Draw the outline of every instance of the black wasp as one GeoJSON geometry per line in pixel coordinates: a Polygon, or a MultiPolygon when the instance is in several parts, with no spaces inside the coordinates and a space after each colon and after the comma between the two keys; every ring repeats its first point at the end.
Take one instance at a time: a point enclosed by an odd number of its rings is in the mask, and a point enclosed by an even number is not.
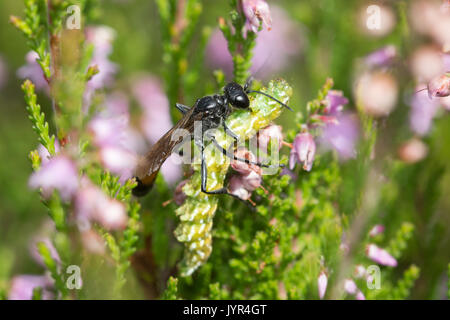
{"type": "MultiPolygon", "coordinates": [[[[207,194],[229,194],[226,187],[219,189],[210,191],[206,190],[207,182],[207,168],[204,153],[204,134],[207,130],[218,128],[222,126],[226,133],[232,137],[237,141],[239,137],[231,131],[227,126],[225,121],[232,111],[232,107],[242,109],[248,109],[250,106],[249,93],[256,93],[264,95],[272,99],[292,111],[288,106],[275,98],[265,93],[254,90],[250,90],[251,79],[243,87],[235,82],[231,82],[226,85],[223,90],[225,94],[221,95],[206,96],[197,100],[192,108],[178,103],[176,105],[177,109],[183,114],[183,118],[170,130],[153,145],[147,154],[143,157],[138,165],[136,172],[136,178],[138,185],[133,189],[133,194],[137,196],[142,196],[151,190],[157,175],[162,165],[181,141],[173,141],[172,135],[176,129],[184,129],[191,133],[191,139],[194,138],[194,143],[201,151],[201,191],[207,194]],[[194,136],[194,123],[201,120],[202,128],[202,132],[201,137],[194,136]]],[[[235,160],[266,167],[270,166],[237,157],[226,150],[218,144],[214,137],[209,137],[216,147],[225,155],[235,160]]]]}

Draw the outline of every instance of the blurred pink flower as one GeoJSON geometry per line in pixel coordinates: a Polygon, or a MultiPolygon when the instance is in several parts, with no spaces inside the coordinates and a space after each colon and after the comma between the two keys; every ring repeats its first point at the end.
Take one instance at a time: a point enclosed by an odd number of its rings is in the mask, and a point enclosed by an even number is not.
{"type": "Polygon", "coordinates": [[[86,28],[86,41],[94,46],[93,56],[90,62],[90,66],[97,65],[99,72],[90,79],[87,83],[84,95],[84,104],[83,108],[86,113],[91,103],[92,97],[95,91],[102,88],[108,87],[113,83],[115,74],[116,74],[118,69],[117,65],[109,60],[109,57],[112,52],[113,46],[112,44],[115,38],[115,31],[111,28],[107,26],[90,26],[86,28]]]}
{"type": "Polygon", "coordinates": [[[391,65],[397,55],[397,51],[395,46],[393,45],[389,45],[384,47],[373,52],[366,57],[365,60],[366,65],[372,68],[375,67],[385,67],[391,65]]]}
{"type": "Polygon", "coordinates": [[[303,163],[303,169],[307,171],[311,170],[313,163],[315,157],[316,147],[313,136],[307,132],[297,134],[294,140],[290,155],[289,166],[291,170],[295,167],[296,162],[303,163]]]}
{"type": "Polygon", "coordinates": [[[104,106],[100,112],[100,115],[106,117],[122,117],[129,120],[129,102],[128,98],[126,94],[120,91],[115,91],[107,95],[105,99],[104,106]]]}
{"type": "Polygon", "coordinates": [[[326,290],[327,288],[328,278],[325,272],[323,271],[322,271],[319,276],[318,279],[318,287],[319,297],[321,300],[325,296],[326,290]]]}
{"type": "MultiPolygon", "coordinates": [[[[171,129],[173,125],[170,114],[169,107],[169,101],[163,90],[162,86],[158,78],[149,75],[145,75],[134,81],[133,88],[133,93],[143,112],[141,127],[148,141],[152,144],[156,143],[165,133],[171,129]]],[[[180,162],[177,155],[172,154],[165,162],[161,168],[161,171],[167,183],[171,185],[180,179],[182,174],[180,162]]]]}
{"type": "MultiPolygon", "coordinates": [[[[268,79],[274,74],[286,68],[289,64],[291,59],[299,54],[305,42],[302,30],[298,24],[292,20],[284,10],[276,5],[272,5],[271,10],[273,21],[273,27],[271,31],[265,30],[260,31],[256,40],[252,62],[251,73],[261,79],[268,79]]],[[[212,69],[222,69],[228,78],[231,78],[233,71],[233,64],[231,55],[228,49],[227,43],[221,31],[218,29],[213,32],[207,47],[207,65],[212,69]]]]}
{"type": "Polygon", "coordinates": [[[272,21],[269,6],[265,0],[242,0],[242,8],[245,15],[247,19],[246,24],[247,29],[252,31],[256,33],[258,31],[261,21],[267,30],[271,30],[272,21]]]}
{"type": "Polygon", "coordinates": [[[34,172],[29,179],[29,186],[33,189],[41,188],[43,197],[48,199],[52,194],[54,190],[57,190],[64,201],[68,201],[75,193],[78,187],[78,175],[76,165],[67,157],[62,155],[58,155],[48,161],[48,162],[42,164],[42,166],[39,171],[34,172]]]}
{"type": "Polygon", "coordinates": [[[362,278],[366,276],[366,270],[364,266],[362,265],[356,265],[355,267],[354,274],[355,278],[362,278]]]}
{"type": "Polygon", "coordinates": [[[422,90],[415,93],[412,98],[410,103],[411,107],[410,116],[410,126],[413,132],[417,133],[418,135],[422,136],[428,133],[431,127],[432,122],[439,108],[439,100],[429,98],[427,92],[422,90]]]}
{"type": "Polygon", "coordinates": [[[323,146],[328,149],[333,149],[337,151],[340,157],[343,161],[356,157],[356,147],[359,137],[359,126],[358,119],[355,115],[348,113],[337,116],[337,123],[333,124],[333,123],[327,125],[323,130],[320,141],[323,146]]]}
{"type": "Polygon", "coordinates": [[[81,241],[85,249],[92,253],[101,255],[105,253],[105,241],[98,233],[91,229],[87,229],[89,230],[83,231],[81,233],[81,241]]]}
{"type": "Polygon", "coordinates": [[[390,73],[379,71],[366,73],[360,76],[356,83],[355,90],[355,96],[357,101],[359,101],[364,112],[375,117],[380,117],[389,115],[396,105],[398,96],[398,86],[397,81],[390,73]]]}
{"type": "Polygon", "coordinates": [[[157,142],[161,137],[163,135],[172,128],[173,124],[171,119],[169,107],[169,102],[167,97],[158,78],[149,75],[145,75],[134,81],[132,88],[134,96],[136,99],[143,112],[143,118],[141,122],[141,126],[148,141],[153,144],[157,142]]]}
{"type": "Polygon", "coordinates": [[[120,147],[114,146],[106,146],[101,148],[99,152],[102,165],[108,170],[112,173],[120,177],[120,181],[122,182],[134,176],[134,171],[137,165],[137,158],[136,154],[120,147]]]}
{"type": "Polygon", "coordinates": [[[397,266],[397,262],[395,258],[390,255],[386,250],[380,248],[374,244],[369,244],[366,249],[366,251],[367,257],[376,262],[382,265],[395,267],[397,266]]]}
{"type": "MultiPolygon", "coordinates": [[[[42,164],[47,163],[50,159],[51,158],[50,154],[46,148],[41,144],[39,144],[37,150],[42,164]]],[[[55,141],[54,145],[56,153],[59,153],[60,151],[60,145],[58,141],[58,140],[55,139],[55,141]]]]}
{"type": "Polygon", "coordinates": [[[262,150],[266,152],[269,151],[268,148],[270,141],[272,141],[272,143],[277,143],[278,149],[280,149],[282,145],[283,139],[282,127],[278,125],[269,125],[269,126],[263,129],[258,132],[258,147],[262,150]]]}
{"type": "Polygon", "coordinates": [[[108,87],[114,80],[114,76],[117,71],[117,65],[109,60],[109,56],[112,52],[113,46],[113,42],[116,36],[114,30],[107,26],[90,26],[86,28],[86,41],[94,46],[94,53],[90,65],[97,65],[99,69],[99,73],[94,76],[88,83],[88,88],[97,89],[108,87]]]}
{"type": "Polygon", "coordinates": [[[447,31],[450,30],[450,12],[445,2],[439,1],[419,0],[421,1],[414,1],[411,6],[411,21],[416,30],[433,38],[437,42],[443,45],[450,43],[450,33],[447,31]]]}
{"type": "Polygon", "coordinates": [[[95,221],[99,223],[104,227],[111,230],[124,229],[126,226],[128,218],[124,205],[120,202],[107,196],[100,188],[91,183],[89,179],[83,178],[81,185],[82,186],[78,191],[75,197],[74,206],[75,216],[79,229],[83,232],[87,231],[91,229],[91,221],[95,221]]]}
{"type": "Polygon", "coordinates": [[[406,163],[415,163],[420,161],[426,157],[428,152],[428,148],[426,144],[417,138],[414,138],[402,144],[398,150],[398,154],[400,159],[406,163]]]}
{"type": "Polygon", "coordinates": [[[89,131],[93,134],[93,140],[96,146],[100,147],[113,146],[124,146],[124,133],[127,128],[127,120],[123,117],[103,117],[97,116],[91,120],[88,126],[89,131]]]}
{"type": "Polygon", "coordinates": [[[119,201],[115,199],[107,198],[109,199],[105,199],[99,207],[95,217],[98,222],[107,229],[112,230],[120,230],[125,229],[127,224],[128,218],[126,211],[125,205],[119,201]]]}
{"type": "Polygon", "coordinates": [[[383,233],[385,229],[384,225],[378,224],[377,224],[369,231],[369,235],[370,237],[374,237],[378,235],[383,233]]]}
{"type": "Polygon", "coordinates": [[[326,98],[327,104],[324,111],[328,114],[335,115],[336,115],[342,111],[344,106],[348,104],[349,100],[344,96],[342,91],[334,90],[330,90],[327,95],[326,98]]]}
{"type": "Polygon", "coordinates": [[[358,289],[354,281],[350,279],[346,279],[344,282],[344,289],[347,293],[351,295],[355,295],[358,289]]]}
{"type": "Polygon", "coordinates": [[[359,290],[357,291],[355,296],[356,300],[366,300],[364,294],[359,290]]]}
{"type": "Polygon", "coordinates": [[[53,298],[53,293],[50,291],[53,287],[53,282],[48,276],[28,275],[19,275],[13,277],[11,282],[11,286],[8,295],[8,300],[31,300],[33,296],[33,290],[38,287],[42,288],[42,300],[49,300],[53,298]]]}
{"type": "Polygon", "coordinates": [[[35,86],[36,90],[44,90],[47,92],[49,91],[49,87],[48,83],[45,78],[41,67],[36,61],[39,57],[37,53],[33,51],[31,51],[26,54],[26,64],[17,70],[17,76],[21,79],[28,79],[32,81],[35,86]]]}

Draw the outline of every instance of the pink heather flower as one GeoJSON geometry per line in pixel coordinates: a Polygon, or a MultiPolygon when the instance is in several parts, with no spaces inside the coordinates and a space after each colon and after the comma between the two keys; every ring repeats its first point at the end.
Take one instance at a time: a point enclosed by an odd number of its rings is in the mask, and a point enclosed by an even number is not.
{"type": "Polygon", "coordinates": [[[241,176],[241,180],[244,188],[245,188],[249,191],[252,191],[260,187],[262,182],[261,171],[252,171],[247,174],[241,176]]]}
{"type": "Polygon", "coordinates": [[[326,290],[327,288],[328,278],[325,272],[322,271],[319,276],[318,279],[318,289],[319,297],[321,300],[325,296],[326,290]]]}
{"type": "Polygon", "coordinates": [[[31,257],[39,264],[42,266],[46,266],[45,265],[41,255],[39,253],[37,248],[37,244],[41,242],[43,242],[48,249],[50,250],[51,256],[57,263],[60,263],[61,261],[58,253],[52,242],[51,242],[49,238],[35,238],[32,242],[29,249],[31,257]]]}
{"type": "Polygon", "coordinates": [[[96,219],[101,225],[110,230],[120,230],[125,229],[128,220],[125,205],[118,200],[109,198],[103,201],[101,205],[98,209],[100,209],[96,213],[96,219]]]}
{"type": "Polygon", "coordinates": [[[99,147],[114,146],[122,146],[124,143],[124,133],[127,128],[127,119],[120,117],[112,117],[108,118],[102,117],[94,117],[90,122],[88,126],[89,130],[93,135],[94,144],[99,147]]]}
{"type": "Polygon", "coordinates": [[[385,67],[391,65],[397,55],[397,51],[395,46],[393,45],[389,45],[387,46],[382,48],[378,50],[373,52],[366,57],[365,60],[366,65],[372,68],[375,67],[385,67]]]}
{"type": "Polygon", "coordinates": [[[163,135],[172,128],[173,124],[171,119],[169,107],[169,101],[162,87],[162,85],[159,79],[150,75],[144,75],[133,82],[133,94],[143,112],[143,119],[141,123],[141,126],[148,141],[153,144],[157,142],[161,137],[163,135]]]}
{"type": "Polygon", "coordinates": [[[342,160],[347,160],[356,157],[356,147],[359,137],[359,124],[356,115],[350,114],[343,114],[337,117],[337,123],[329,123],[323,130],[322,135],[320,140],[325,148],[336,150],[342,160]]]}
{"type": "Polygon", "coordinates": [[[93,57],[91,61],[91,65],[97,65],[99,69],[99,73],[94,76],[88,83],[88,87],[94,89],[98,89],[110,86],[114,80],[114,76],[117,71],[117,65],[109,61],[109,56],[112,52],[113,46],[112,44],[115,38],[115,31],[111,28],[107,26],[91,26],[86,28],[86,41],[94,46],[94,50],[93,57]]]}
{"type": "Polygon", "coordinates": [[[21,79],[28,79],[32,81],[35,86],[36,90],[44,90],[49,91],[49,86],[44,76],[41,66],[36,61],[39,57],[35,51],[29,51],[26,56],[26,64],[17,70],[17,76],[21,79]]]}
{"type": "Polygon", "coordinates": [[[363,111],[372,116],[380,117],[389,115],[396,105],[398,97],[398,85],[397,81],[390,73],[378,71],[361,75],[356,83],[355,90],[355,95],[357,100],[360,101],[363,111]]]}
{"type": "Polygon", "coordinates": [[[450,96],[450,75],[442,75],[438,77],[429,82],[427,86],[428,94],[430,98],[431,99],[435,97],[445,97],[450,96]]]}
{"type": "Polygon", "coordinates": [[[346,279],[344,283],[344,289],[347,293],[351,295],[355,295],[357,293],[358,289],[354,281],[350,279],[346,279]]]}
{"type": "Polygon", "coordinates": [[[132,177],[137,164],[137,158],[134,153],[122,148],[113,146],[107,146],[100,149],[100,157],[102,165],[108,170],[112,173],[120,177],[120,181],[124,181],[132,177]]]}
{"type": "MultiPolygon", "coordinates": [[[[133,93],[143,112],[141,127],[148,141],[152,144],[156,143],[165,133],[171,129],[173,125],[170,114],[169,107],[169,101],[163,90],[159,79],[148,75],[139,78],[134,82],[133,89],[133,93]]],[[[168,184],[173,184],[181,178],[182,173],[180,165],[180,161],[176,161],[178,156],[174,154],[166,160],[161,169],[164,178],[168,184]]]]}
{"type": "Polygon", "coordinates": [[[90,221],[96,221],[106,228],[111,230],[124,229],[127,223],[127,215],[124,205],[120,202],[114,199],[109,198],[100,188],[92,184],[87,178],[83,178],[82,183],[82,188],[80,188],[75,197],[74,205],[75,215],[79,229],[84,232],[91,228],[90,221]]]}
{"type": "Polygon", "coordinates": [[[342,91],[334,90],[330,90],[327,95],[326,99],[327,103],[327,105],[325,109],[325,113],[333,115],[336,115],[341,112],[344,106],[348,104],[349,100],[345,97],[344,96],[342,91]]]}
{"type": "Polygon", "coordinates": [[[410,126],[413,132],[417,133],[418,135],[423,136],[428,133],[431,127],[432,122],[439,108],[439,100],[435,99],[430,99],[425,91],[419,91],[414,94],[410,103],[411,107],[410,118],[410,126]]]}
{"type": "Polygon", "coordinates": [[[309,132],[299,133],[295,138],[293,143],[293,147],[290,154],[290,159],[289,164],[291,171],[295,166],[296,162],[302,163],[304,171],[310,171],[312,167],[315,155],[316,149],[316,145],[313,137],[309,132]]]}
{"type": "Polygon", "coordinates": [[[258,132],[258,146],[261,150],[266,151],[268,151],[269,142],[272,141],[272,143],[277,143],[278,147],[278,149],[280,149],[282,145],[283,139],[282,127],[278,125],[269,125],[269,126],[263,129],[258,132]]]}
{"type": "Polygon", "coordinates": [[[386,250],[380,248],[374,244],[369,244],[366,249],[366,255],[372,260],[382,265],[395,267],[397,266],[397,262],[395,258],[390,255],[386,250]]]}
{"type": "MultiPolygon", "coordinates": [[[[253,53],[251,73],[255,75],[258,79],[270,79],[275,74],[286,68],[289,64],[293,57],[297,56],[305,45],[304,36],[301,27],[291,19],[284,9],[272,4],[271,9],[273,20],[273,27],[271,31],[263,30],[259,32],[253,53]]],[[[207,65],[214,70],[221,68],[229,79],[233,72],[233,61],[226,41],[221,31],[217,28],[213,33],[207,47],[207,65]]]]}
{"type": "Polygon", "coordinates": [[[31,300],[33,295],[33,290],[38,287],[42,288],[42,300],[49,300],[53,298],[53,294],[50,290],[53,286],[53,282],[48,276],[26,275],[19,275],[14,277],[13,277],[8,295],[8,300],[31,300]]]}
{"type": "Polygon", "coordinates": [[[418,162],[422,160],[427,156],[428,152],[428,148],[426,144],[417,138],[414,138],[402,144],[398,150],[398,154],[400,159],[406,163],[414,163],[418,162]]]}
{"type": "Polygon", "coordinates": [[[365,277],[366,273],[366,270],[364,266],[362,265],[359,265],[355,266],[354,274],[355,278],[361,278],[365,277]]]}
{"type": "Polygon", "coordinates": [[[86,41],[94,46],[94,53],[90,65],[92,66],[96,65],[100,71],[90,79],[87,83],[84,95],[84,104],[83,108],[86,113],[88,109],[93,95],[96,90],[103,88],[108,87],[113,83],[115,74],[117,73],[118,66],[109,60],[109,56],[111,53],[113,48],[112,43],[115,37],[115,31],[109,27],[105,26],[92,26],[86,28],[86,41]]]}
{"type": "Polygon", "coordinates": [[[374,237],[384,232],[385,228],[383,225],[378,224],[376,225],[370,230],[369,235],[370,237],[374,237]]]}
{"type": "Polygon", "coordinates": [[[129,118],[129,101],[127,96],[124,92],[116,91],[107,95],[105,99],[104,108],[101,110],[100,115],[106,117],[124,117],[128,122],[129,118]]]}
{"type": "Polygon", "coordinates": [[[54,190],[57,190],[64,201],[68,201],[75,193],[78,187],[78,176],[75,164],[67,157],[62,155],[58,155],[51,159],[47,162],[42,164],[40,170],[33,173],[30,178],[29,183],[30,188],[35,189],[41,188],[43,197],[48,199],[52,194],[54,190]]]}
{"type": "Polygon", "coordinates": [[[242,181],[242,176],[238,175],[233,175],[230,180],[229,187],[229,189],[230,193],[238,197],[243,200],[248,200],[251,196],[251,191],[247,190],[244,186],[243,182],[242,181]]]}
{"type": "Polygon", "coordinates": [[[269,6],[265,0],[242,0],[242,8],[245,15],[247,19],[246,24],[247,29],[252,31],[256,33],[258,31],[261,21],[267,30],[271,30],[272,20],[270,11],[269,6]]]}
{"type": "MultiPolygon", "coordinates": [[[[42,164],[47,163],[50,159],[51,158],[50,154],[46,148],[41,144],[39,144],[37,150],[42,164]]],[[[54,145],[56,153],[59,153],[61,148],[59,143],[58,140],[55,139],[55,141],[54,145]]]]}
{"type": "Polygon", "coordinates": [[[359,290],[358,290],[355,296],[356,300],[366,300],[364,294],[359,290]]]}
{"type": "MultiPolygon", "coordinates": [[[[260,168],[253,164],[248,164],[242,161],[232,160],[231,163],[231,167],[236,171],[244,175],[248,174],[253,171],[261,171],[260,168]]],[[[243,147],[239,148],[235,151],[235,156],[239,158],[244,159],[255,162],[257,161],[256,156],[254,156],[252,152],[247,149],[243,147]]]]}

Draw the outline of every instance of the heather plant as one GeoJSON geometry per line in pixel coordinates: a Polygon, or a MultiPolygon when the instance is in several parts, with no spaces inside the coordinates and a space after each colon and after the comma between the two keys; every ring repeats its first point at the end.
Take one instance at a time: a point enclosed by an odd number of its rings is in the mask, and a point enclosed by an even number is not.
{"type": "MultiPolygon", "coordinates": [[[[6,139],[0,155],[7,154],[12,169],[1,169],[0,176],[11,185],[4,185],[0,251],[0,298],[11,299],[346,299],[445,299],[449,293],[450,258],[448,217],[449,155],[445,141],[449,139],[450,39],[444,30],[450,20],[450,7],[446,1],[391,1],[370,11],[358,1],[300,1],[230,0],[217,5],[199,0],[172,0],[107,2],[96,0],[23,0],[23,15],[16,4],[9,21],[26,45],[16,74],[21,79],[21,115],[18,128],[5,123],[5,132],[28,130],[27,144],[21,145],[22,132],[17,132],[18,140],[6,139]],[[198,160],[180,165],[176,153],[165,162],[150,194],[139,199],[131,193],[138,184],[134,173],[145,152],[183,116],[175,107],[176,102],[192,106],[199,97],[219,93],[228,81],[251,84],[250,109],[234,110],[224,123],[239,137],[239,146],[233,150],[234,139],[220,127],[215,133],[217,143],[248,163],[229,159],[211,144],[205,150],[207,173],[203,173],[198,160]],[[229,195],[212,195],[201,192],[201,174],[208,175],[207,189],[227,188],[229,195]],[[13,180],[14,156],[28,157],[13,180]],[[153,14],[142,23],[130,20],[142,16],[142,7],[153,14]],[[340,17],[360,16],[361,21],[340,17]],[[272,170],[260,167],[255,162],[262,162],[272,170]]],[[[0,59],[0,94],[3,83],[0,59]]]]}

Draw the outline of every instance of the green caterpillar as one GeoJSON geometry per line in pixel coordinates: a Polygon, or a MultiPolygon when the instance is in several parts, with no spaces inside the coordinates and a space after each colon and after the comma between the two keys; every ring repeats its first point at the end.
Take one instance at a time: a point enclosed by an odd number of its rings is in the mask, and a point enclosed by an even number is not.
{"type": "MultiPolygon", "coordinates": [[[[212,232],[213,219],[218,203],[218,196],[205,194],[200,190],[201,181],[200,164],[192,164],[194,173],[188,183],[182,188],[187,197],[183,205],[175,211],[181,222],[174,232],[178,241],[185,243],[185,254],[181,266],[181,276],[189,276],[209,258],[212,250],[212,232]]],[[[236,110],[226,119],[227,126],[243,140],[251,138],[254,133],[267,126],[281,114],[283,107],[278,103],[263,95],[258,95],[251,98],[250,110],[236,110]]],[[[209,146],[204,150],[207,161],[208,182],[207,190],[215,190],[223,187],[224,181],[230,162],[228,158],[221,153],[216,151],[213,146],[209,146]]],[[[285,80],[280,79],[271,81],[267,87],[260,90],[287,104],[292,94],[292,89],[285,80]]],[[[233,143],[233,139],[221,130],[214,135],[220,145],[227,149],[233,143]]]]}

